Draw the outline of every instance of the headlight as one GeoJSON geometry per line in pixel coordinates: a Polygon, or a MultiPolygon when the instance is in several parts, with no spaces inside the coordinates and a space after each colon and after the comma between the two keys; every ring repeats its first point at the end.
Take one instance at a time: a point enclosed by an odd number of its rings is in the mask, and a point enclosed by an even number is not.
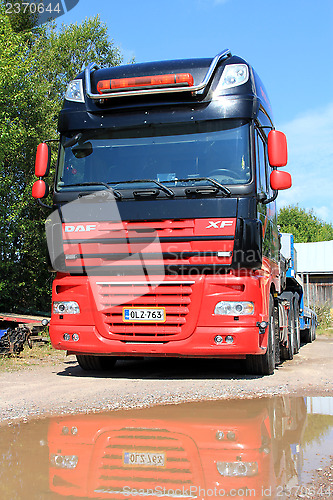
{"type": "Polygon", "coordinates": [[[80,309],[78,303],[74,301],[66,301],[64,302],[53,302],[53,313],[56,314],[78,314],[80,313],[80,309]]]}
{"type": "Polygon", "coordinates": [[[253,302],[241,301],[242,302],[230,301],[222,301],[217,303],[214,310],[214,315],[227,315],[231,316],[250,315],[254,315],[254,306],[253,302]]]}
{"type": "Polygon", "coordinates": [[[239,461],[237,462],[217,462],[217,469],[220,474],[225,477],[250,477],[254,476],[258,474],[258,466],[257,462],[243,462],[239,461]]]}
{"type": "Polygon", "coordinates": [[[64,469],[75,469],[78,463],[78,457],[74,455],[63,455],[51,454],[50,458],[50,462],[51,466],[64,469]]]}

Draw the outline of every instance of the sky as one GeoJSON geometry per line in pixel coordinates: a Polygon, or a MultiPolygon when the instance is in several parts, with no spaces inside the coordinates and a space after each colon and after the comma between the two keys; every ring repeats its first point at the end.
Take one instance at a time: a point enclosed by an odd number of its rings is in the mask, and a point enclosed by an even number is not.
{"type": "Polygon", "coordinates": [[[88,0],[79,0],[77,5],[58,19],[58,25],[82,22],[85,18],[100,15],[101,21],[107,25],[110,37],[120,49],[126,63],[134,57],[136,62],[199,57],[213,57],[225,48],[229,48],[233,54],[242,57],[253,66],[263,81],[271,101],[276,128],[286,133],[288,141],[289,160],[286,169],[293,177],[293,187],[278,194],[278,208],[289,205],[296,205],[307,210],[313,209],[315,214],[326,222],[333,223],[333,0],[125,0],[102,0],[95,2],[88,0]]]}

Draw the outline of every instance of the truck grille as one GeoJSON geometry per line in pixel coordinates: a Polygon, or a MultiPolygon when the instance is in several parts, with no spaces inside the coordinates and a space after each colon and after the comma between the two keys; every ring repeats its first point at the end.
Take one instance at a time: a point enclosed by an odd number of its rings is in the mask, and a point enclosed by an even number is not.
{"type": "MultiPolygon", "coordinates": [[[[168,338],[191,333],[192,315],[190,325],[187,321],[188,315],[193,307],[191,297],[195,281],[181,281],[150,282],[150,286],[145,282],[97,282],[99,309],[103,317],[103,321],[108,333],[108,338],[111,333],[113,338],[126,341],[140,340],[144,341],[167,340],[168,338]],[[133,322],[123,322],[122,314],[124,306],[129,307],[164,307],[166,312],[166,321],[162,323],[147,323],[141,324],[133,322]]],[[[194,316],[197,316],[194,309],[194,316]]]]}
{"type": "Polygon", "coordinates": [[[179,497],[197,498],[195,494],[189,495],[189,490],[198,484],[201,480],[202,473],[200,469],[200,463],[194,443],[189,437],[162,429],[125,428],[107,436],[103,436],[95,446],[96,455],[92,463],[96,464],[98,468],[94,471],[95,477],[92,484],[96,485],[94,493],[114,498],[124,498],[124,484],[127,490],[141,490],[149,492],[148,496],[155,498],[154,491],[160,491],[164,489],[168,491],[184,491],[185,495],[180,493],[179,497]],[[155,467],[150,465],[132,466],[125,465],[124,454],[128,452],[147,452],[161,454],[165,457],[165,465],[161,467],[155,467]]]}
{"type": "MultiPolygon", "coordinates": [[[[151,272],[159,274],[163,268],[167,274],[175,269],[183,270],[207,268],[211,266],[230,267],[234,245],[234,229],[235,219],[227,219],[234,226],[214,231],[203,229],[211,223],[208,218],[199,220],[158,221],[110,223],[102,223],[96,224],[96,229],[85,232],[63,232],[64,244],[64,259],[67,272],[80,273],[87,273],[91,275],[110,275],[131,274],[142,268],[143,263],[150,268],[151,272]],[[200,227],[195,227],[200,223],[200,227]]],[[[80,224],[77,229],[84,229],[84,225],[80,224]]]]}

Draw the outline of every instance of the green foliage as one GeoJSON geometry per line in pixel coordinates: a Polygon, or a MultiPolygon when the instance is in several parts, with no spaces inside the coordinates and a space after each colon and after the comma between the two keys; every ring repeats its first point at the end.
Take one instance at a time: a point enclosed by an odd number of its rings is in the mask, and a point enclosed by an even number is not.
{"type": "Polygon", "coordinates": [[[290,205],[290,206],[282,208],[279,212],[278,217],[278,223],[283,233],[292,233],[296,243],[327,241],[333,239],[333,225],[325,222],[320,219],[314,214],[313,210],[307,211],[299,207],[290,205]]]}
{"type": "Polygon", "coordinates": [[[320,306],[314,306],[314,309],[317,315],[317,319],[319,328],[322,329],[327,329],[331,327],[332,327],[332,317],[329,303],[326,303],[320,306]]]}
{"type": "MultiPolygon", "coordinates": [[[[38,13],[33,13],[28,9],[26,7],[26,0],[16,0],[12,4],[11,12],[8,17],[12,30],[17,33],[31,30],[35,28],[38,21],[38,13]]],[[[0,5],[4,8],[6,8],[7,0],[0,0],[0,5]]]]}
{"type": "Polygon", "coordinates": [[[333,425],[333,418],[331,415],[311,414],[307,414],[307,423],[302,440],[302,444],[305,449],[314,442],[318,445],[320,445],[326,441],[333,425]]]}
{"type": "MultiPolygon", "coordinates": [[[[0,206],[0,311],[9,311],[32,312],[36,310],[49,311],[52,277],[47,271],[44,221],[48,213],[31,198],[31,188],[34,181],[34,159],[38,143],[46,139],[57,139],[57,118],[68,82],[75,77],[88,62],[94,61],[101,66],[121,64],[120,52],[108,38],[107,28],[98,17],[87,19],[81,24],[63,26],[58,31],[53,23],[37,28],[20,31],[18,19],[14,29],[0,4],[0,206]]],[[[23,19],[20,26],[28,27],[27,22],[23,19]]],[[[48,182],[52,185],[53,168],[48,182]]],[[[56,148],[54,148],[54,158],[56,158],[56,148]]]]}

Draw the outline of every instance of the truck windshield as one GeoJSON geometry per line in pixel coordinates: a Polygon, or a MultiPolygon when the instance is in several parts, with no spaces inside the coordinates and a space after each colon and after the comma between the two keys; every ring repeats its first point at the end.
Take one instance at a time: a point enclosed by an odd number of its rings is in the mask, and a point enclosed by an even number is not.
{"type": "Polygon", "coordinates": [[[62,136],[57,177],[57,190],[78,189],[78,184],[97,183],[106,183],[118,189],[132,188],[125,183],[134,179],[151,179],[170,186],[189,185],[178,179],[190,179],[210,177],[225,185],[245,184],[251,181],[250,159],[250,124],[244,120],[225,119],[191,123],[159,125],[151,124],[135,128],[76,131],[69,136],[62,136]],[[70,140],[75,134],[79,134],[77,141],[70,140]]]}

